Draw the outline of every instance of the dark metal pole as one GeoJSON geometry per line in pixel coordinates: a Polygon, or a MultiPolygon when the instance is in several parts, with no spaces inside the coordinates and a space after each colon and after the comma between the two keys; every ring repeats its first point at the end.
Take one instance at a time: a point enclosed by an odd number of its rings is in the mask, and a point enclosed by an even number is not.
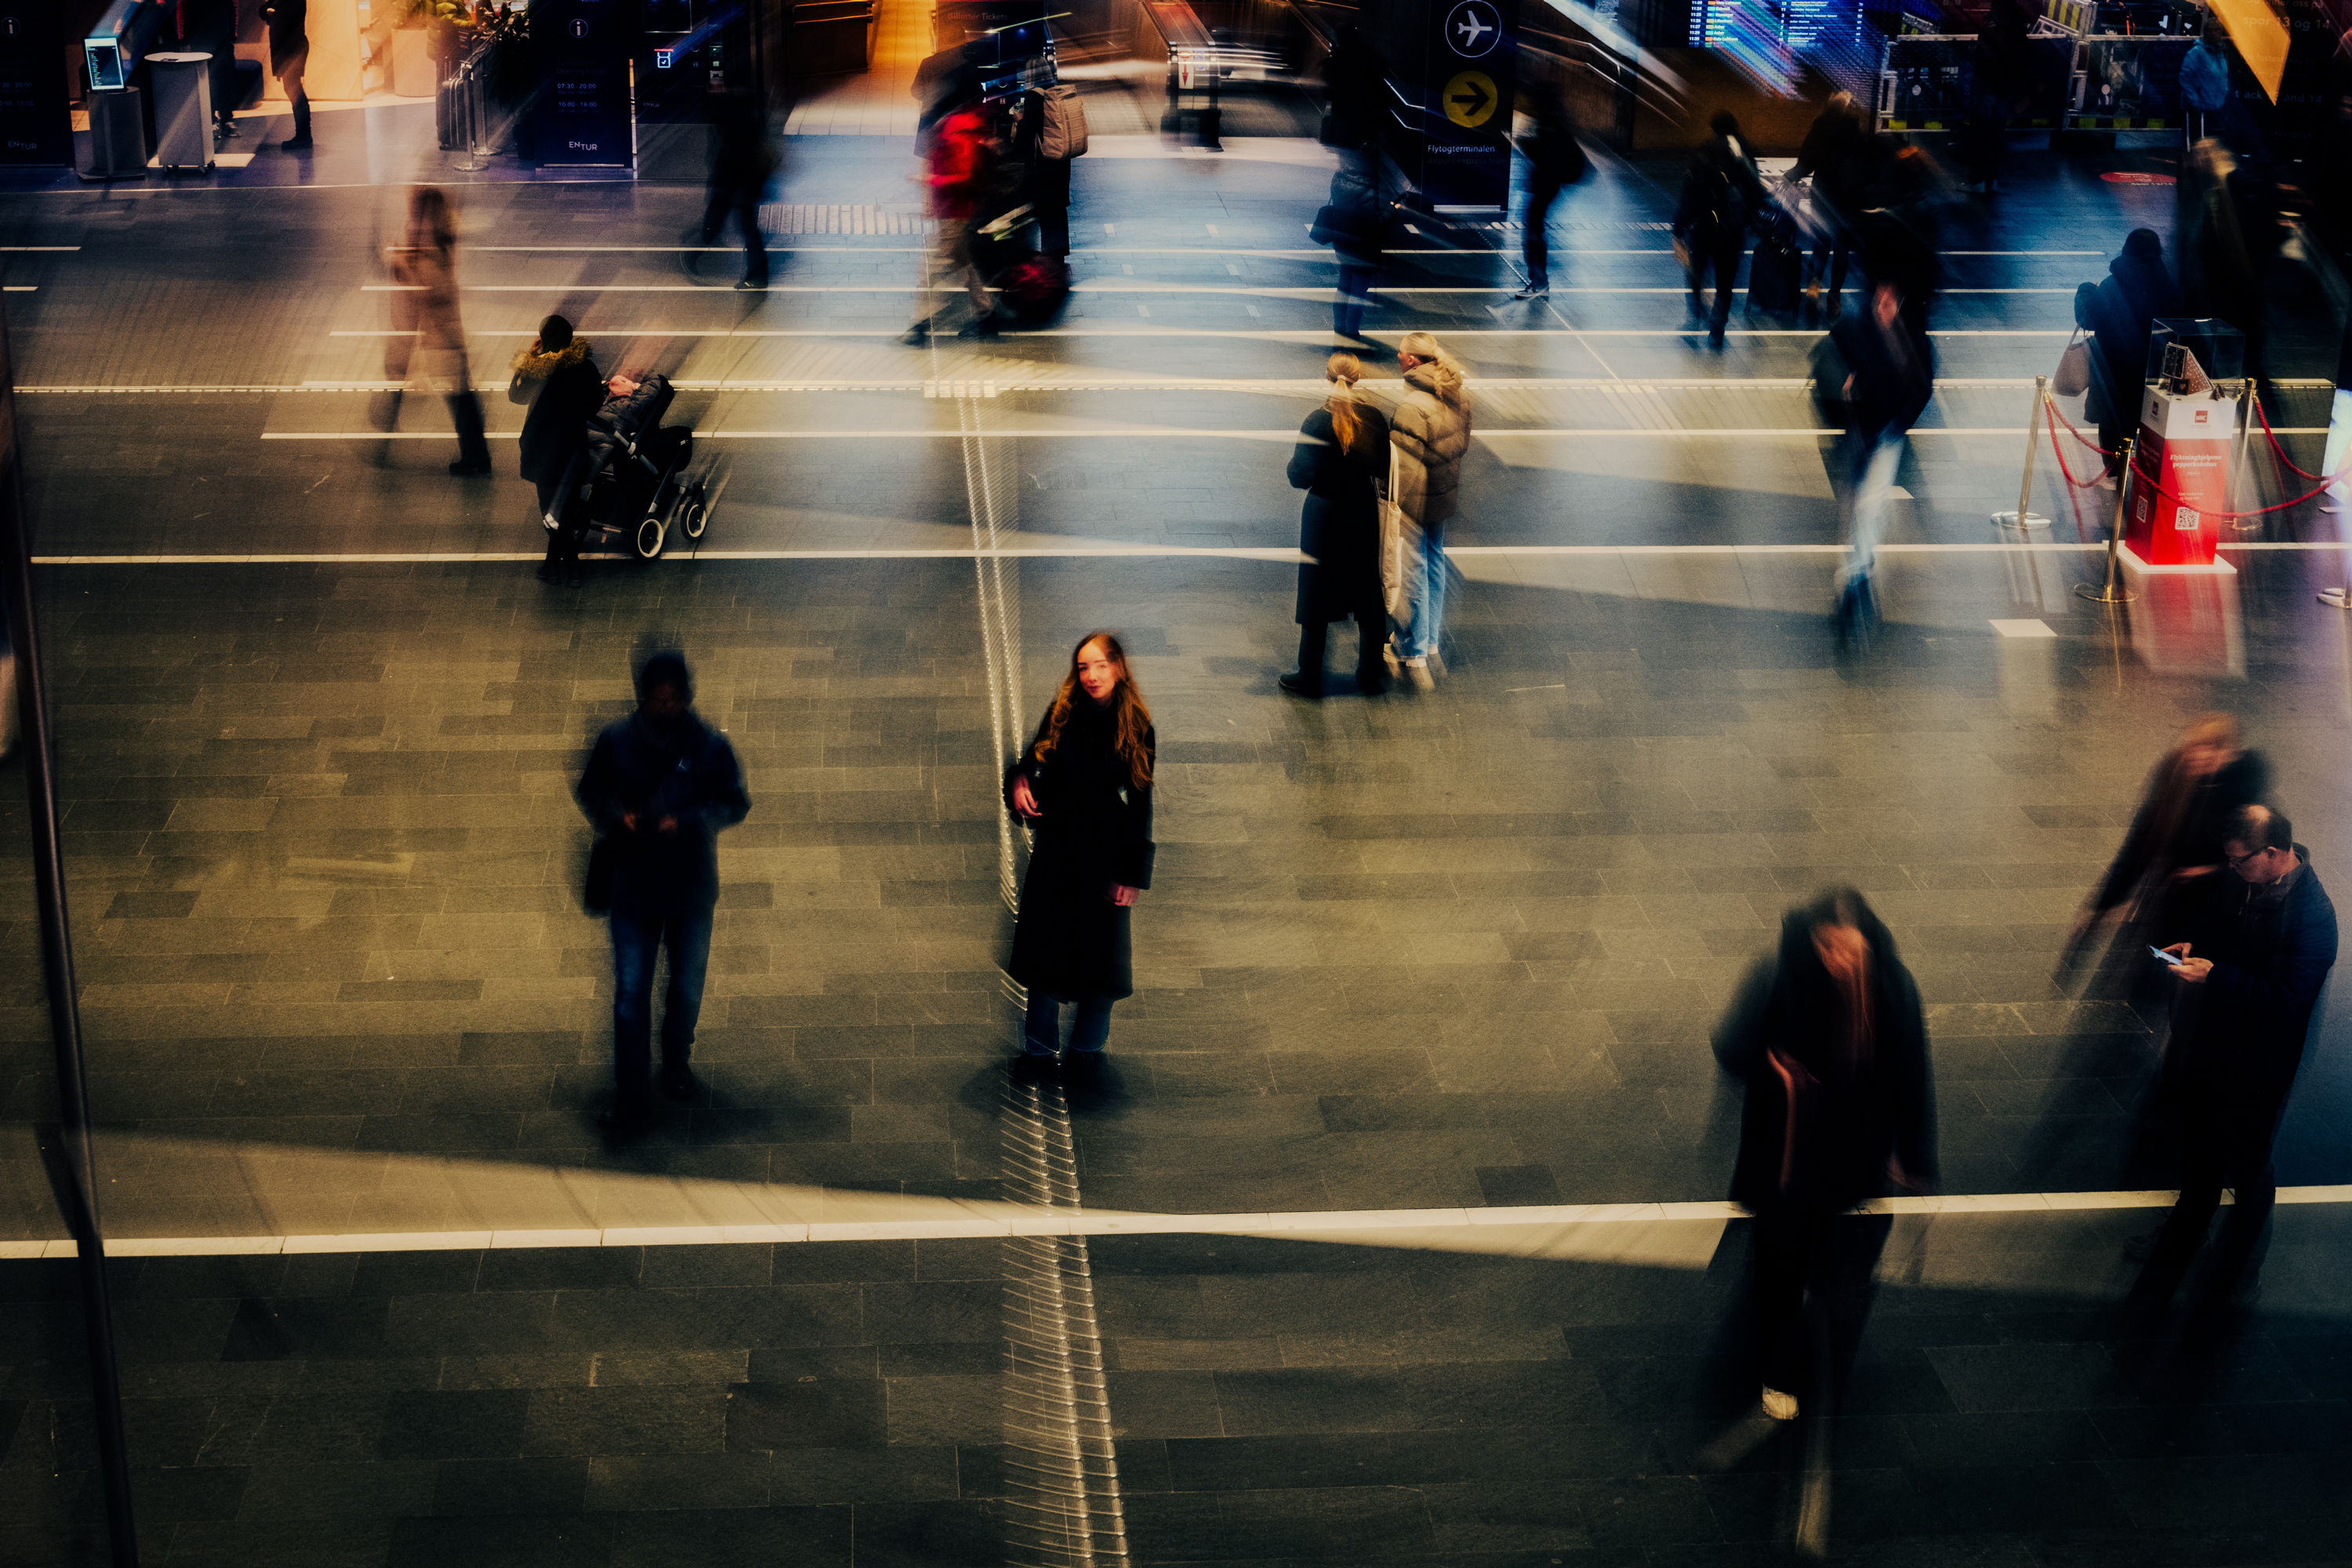
{"type": "Polygon", "coordinates": [[[99,1457],[113,1563],[119,1568],[136,1568],[138,1558],[120,1391],[100,1219],[63,867],[53,737],[50,731],[35,613],[27,521],[23,498],[5,318],[0,314],[0,575],[5,575],[5,610],[15,651],[46,984],[51,1016],[66,1166],[70,1177],[65,1216],[74,1234],[89,1352],[99,1457]]]}

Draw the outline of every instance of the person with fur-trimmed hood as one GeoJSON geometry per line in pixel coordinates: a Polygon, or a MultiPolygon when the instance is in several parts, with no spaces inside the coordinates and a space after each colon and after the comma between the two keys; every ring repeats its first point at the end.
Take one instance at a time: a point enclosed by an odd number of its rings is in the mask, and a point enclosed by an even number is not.
{"type": "Polygon", "coordinates": [[[535,340],[514,358],[508,395],[511,403],[529,405],[520,441],[521,476],[536,487],[539,514],[549,535],[546,556],[537,574],[549,582],[566,570],[575,571],[581,539],[577,528],[563,519],[562,487],[567,470],[587,442],[587,421],[602,406],[605,389],[590,345],[562,315],[545,317],[535,340]]]}

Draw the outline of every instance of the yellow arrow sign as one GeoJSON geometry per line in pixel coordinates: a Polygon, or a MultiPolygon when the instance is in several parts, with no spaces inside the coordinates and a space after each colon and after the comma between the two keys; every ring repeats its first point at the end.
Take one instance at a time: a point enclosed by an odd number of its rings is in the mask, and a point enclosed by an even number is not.
{"type": "Polygon", "coordinates": [[[1463,129],[1478,129],[1493,117],[1498,106],[1499,97],[1492,78],[1481,71],[1466,70],[1454,75],[1445,86],[1441,100],[1448,120],[1463,129]]]}

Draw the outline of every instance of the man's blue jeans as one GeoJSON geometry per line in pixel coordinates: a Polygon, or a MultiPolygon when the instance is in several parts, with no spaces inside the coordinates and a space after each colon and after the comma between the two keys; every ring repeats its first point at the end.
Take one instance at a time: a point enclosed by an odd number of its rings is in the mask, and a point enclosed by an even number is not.
{"type": "Polygon", "coordinates": [[[614,1059],[616,1103],[623,1114],[642,1113],[651,1106],[651,997],[657,952],[666,946],[669,962],[669,979],[665,1000],[662,1032],[664,1064],[668,1070],[682,1071],[688,1064],[702,999],[713,924],[712,910],[625,907],[616,902],[610,920],[615,967],[614,1059]]]}
{"type": "Polygon", "coordinates": [[[1404,563],[1405,584],[1404,634],[1399,645],[1400,658],[1425,658],[1438,647],[1444,613],[1448,566],[1444,549],[1444,521],[1421,530],[1419,560],[1408,558],[1404,563]]]}
{"type": "Polygon", "coordinates": [[[1362,323],[1378,275],[1377,268],[1352,265],[1342,259],[1339,268],[1337,296],[1334,306],[1335,332],[1346,336],[1360,336],[1362,323]]]}

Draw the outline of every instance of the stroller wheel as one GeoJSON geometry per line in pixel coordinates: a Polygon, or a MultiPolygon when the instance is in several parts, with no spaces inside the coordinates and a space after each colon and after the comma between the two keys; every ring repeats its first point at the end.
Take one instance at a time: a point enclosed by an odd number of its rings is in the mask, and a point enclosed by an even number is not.
{"type": "Polygon", "coordinates": [[[688,491],[686,502],[679,514],[678,522],[686,537],[698,542],[705,533],[709,520],[709,507],[706,496],[701,487],[698,486],[688,491]]]}
{"type": "Polygon", "coordinates": [[[649,561],[659,555],[663,548],[666,531],[663,522],[658,518],[647,517],[640,521],[633,537],[633,545],[637,558],[649,561]]]}

